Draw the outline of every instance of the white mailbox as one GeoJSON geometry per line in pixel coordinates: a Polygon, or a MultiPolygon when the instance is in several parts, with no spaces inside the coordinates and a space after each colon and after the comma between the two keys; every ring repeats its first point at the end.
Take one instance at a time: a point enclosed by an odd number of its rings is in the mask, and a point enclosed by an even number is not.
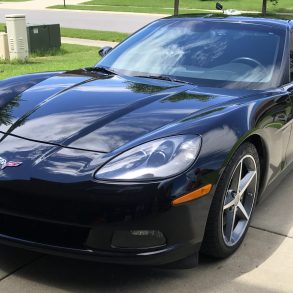
{"type": "Polygon", "coordinates": [[[0,59],[3,60],[8,60],[9,58],[8,40],[7,34],[8,33],[0,33],[0,59]]]}
{"type": "Polygon", "coordinates": [[[7,29],[9,49],[10,58],[11,60],[16,59],[24,60],[29,57],[28,56],[28,43],[26,23],[25,15],[15,14],[13,14],[5,16],[7,29]]]}

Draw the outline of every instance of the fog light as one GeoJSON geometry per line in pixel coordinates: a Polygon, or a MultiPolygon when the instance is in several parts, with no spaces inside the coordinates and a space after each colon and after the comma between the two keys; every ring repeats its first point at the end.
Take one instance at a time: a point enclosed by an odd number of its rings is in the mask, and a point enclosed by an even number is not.
{"type": "Polygon", "coordinates": [[[120,230],[122,231],[115,231],[112,240],[112,247],[116,248],[135,249],[144,249],[157,247],[162,246],[166,244],[166,239],[162,232],[161,232],[157,230],[134,230],[126,231],[120,230]]]}

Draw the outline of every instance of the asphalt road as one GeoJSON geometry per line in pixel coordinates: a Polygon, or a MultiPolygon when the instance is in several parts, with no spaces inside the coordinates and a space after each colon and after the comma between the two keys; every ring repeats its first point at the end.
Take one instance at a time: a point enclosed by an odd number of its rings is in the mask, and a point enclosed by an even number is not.
{"type": "Polygon", "coordinates": [[[156,19],[160,18],[160,16],[156,15],[137,14],[117,13],[84,12],[74,11],[52,10],[42,10],[2,9],[0,3],[0,22],[4,23],[6,14],[25,14],[27,17],[27,22],[33,24],[40,24],[59,23],[63,27],[103,30],[108,31],[115,31],[131,33],[156,19]]]}

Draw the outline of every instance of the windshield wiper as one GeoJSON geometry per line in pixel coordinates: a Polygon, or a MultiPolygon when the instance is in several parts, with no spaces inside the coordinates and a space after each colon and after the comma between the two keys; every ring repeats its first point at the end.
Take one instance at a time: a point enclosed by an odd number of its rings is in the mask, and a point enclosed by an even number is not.
{"type": "Polygon", "coordinates": [[[117,75],[117,74],[114,70],[104,67],[98,66],[100,67],[97,67],[85,68],[85,70],[93,72],[99,72],[109,75],[117,75]]]}
{"type": "Polygon", "coordinates": [[[152,79],[164,80],[174,82],[180,83],[191,84],[193,85],[193,83],[187,81],[174,78],[167,75],[140,75],[138,76],[134,76],[136,77],[152,79]]]}

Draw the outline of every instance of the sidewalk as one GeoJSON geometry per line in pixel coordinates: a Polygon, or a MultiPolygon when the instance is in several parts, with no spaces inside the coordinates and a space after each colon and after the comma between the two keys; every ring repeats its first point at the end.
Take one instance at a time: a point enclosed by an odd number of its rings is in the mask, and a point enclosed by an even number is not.
{"type": "MultiPolygon", "coordinates": [[[[5,2],[0,0],[0,8],[11,9],[18,9],[39,10],[45,9],[50,6],[63,4],[63,0],[34,0],[22,2],[5,2]]],[[[85,1],[86,0],[66,0],[66,4],[69,5],[75,5],[85,1]]]]}
{"type": "Polygon", "coordinates": [[[74,44],[88,46],[99,47],[101,48],[107,46],[114,47],[119,43],[115,42],[102,41],[96,40],[82,39],[78,38],[74,38],[62,37],[61,40],[62,43],[70,44],[74,44]]]}

